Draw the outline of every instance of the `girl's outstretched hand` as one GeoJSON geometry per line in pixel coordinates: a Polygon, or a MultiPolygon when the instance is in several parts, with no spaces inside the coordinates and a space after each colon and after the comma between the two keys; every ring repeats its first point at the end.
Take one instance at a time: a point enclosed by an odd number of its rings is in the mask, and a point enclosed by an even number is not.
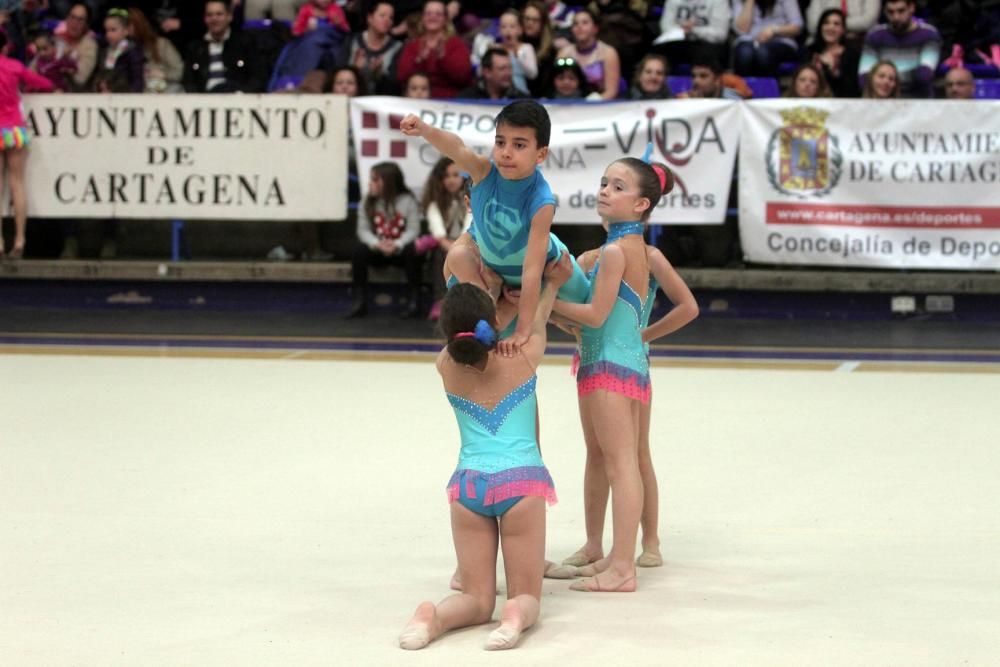
{"type": "Polygon", "coordinates": [[[400,130],[407,136],[411,136],[422,137],[426,130],[428,125],[415,114],[407,114],[400,123],[400,130]]]}

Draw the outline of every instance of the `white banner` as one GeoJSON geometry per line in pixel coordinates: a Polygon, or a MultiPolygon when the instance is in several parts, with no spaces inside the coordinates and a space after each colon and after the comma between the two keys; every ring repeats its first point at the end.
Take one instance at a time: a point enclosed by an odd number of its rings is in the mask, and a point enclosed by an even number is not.
{"type": "Polygon", "coordinates": [[[744,103],[741,136],[739,216],[742,243],[747,259],[754,262],[910,268],[1000,269],[1000,101],[898,101],[774,99],[744,103]]]}
{"type": "MultiPolygon", "coordinates": [[[[660,201],[650,221],[663,224],[703,224],[724,222],[737,148],[739,124],[737,103],[721,100],[672,100],[663,101],[563,104],[546,105],[552,122],[549,157],[541,168],[558,200],[555,223],[597,223],[596,199],[600,178],[608,164],[623,156],[641,157],[649,141],[655,141],[654,158],[671,166],[677,177],[677,187],[660,201]]],[[[495,139],[494,119],[501,109],[501,105],[387,97],[364,97],[351,99],[351,117],[362,195],[367,191],[369,170],[379,161],[399,162],[409,188],[419,194],[439,153],[422,139],[407,137],[398,130],[401,118],[413,112],[432,125],[458,134],[469,147],[488,156],[495,139]]]]}
{"type": "Polygon", "coordinates": [[[26,177],[31,217],[289,220],[329,220],[347,217],[347,97],[329,95],[48,95],[26,95],[27,121],[32,137],[26,177]]]}

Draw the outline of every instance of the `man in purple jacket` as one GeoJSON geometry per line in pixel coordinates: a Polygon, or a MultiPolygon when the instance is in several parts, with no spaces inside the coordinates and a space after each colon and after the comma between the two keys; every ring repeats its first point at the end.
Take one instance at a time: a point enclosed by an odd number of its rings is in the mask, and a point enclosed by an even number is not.
{"type": "Polygon", "coordinates": [[[888,23],[879,25],[869,30],[865,38],[859,69],[863,83],[871,69],[879,60],[889,60],[895,64],[899,73],[902,95],[911,98],[933,97],[933,77],[940,55],[941,39],[936,27],[914,18],[915,6],[914,0],[887,0],[884,9],[888,23]]]}

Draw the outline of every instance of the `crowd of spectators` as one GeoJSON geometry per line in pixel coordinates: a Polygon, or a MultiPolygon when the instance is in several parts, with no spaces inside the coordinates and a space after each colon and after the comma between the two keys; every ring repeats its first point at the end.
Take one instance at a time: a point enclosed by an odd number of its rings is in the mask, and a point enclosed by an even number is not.
{"type": "MultiPolygon", "coordinates": [[[[860,97],[883,61],[893,63],[900,97],[972,95],[962,69],[1000,67],[1000,0],[597,0],[576,4],[547,0],[504,2],[325,0],[86,0],[1,0],[0,21],[10,43],[9,52],[67,92],[266,92],[280,90],[331,91],[335,69],[351,66],[360,74],[359,94],[419,95],[427,87],[431,97],[593,99],[655,99],[671,95],[666,82],[670,74],[692,75],[696,65],[742,77],[781,77],[789,95],[803,95],[793,84],[797,75],[818,76],[817,95],[860,97]],[[952,85],[945,78],[952,69],[963,83],[952,85]]],[[[693,87],[687,96],[696,97],[701,89],[693,87]]]]}
{"type": "MultiPolygon", "coordinates": [[[[8,56],[23,62],[63,92],[227,93],[334,92],[352,96],[374,94],[428,98],[594,100],[720,97],[741,100],[753,95],[748,76],[779,79],[789,97],[973,98],[976,75],[1000,77],[1000,0],[593,0],[589,2],[414,0],[391,2],[357,0],[0,0],[0,25],[8,41],[8,56]],[[671,82],[681,77],[685,83],[672,91],[671,82]]],[[[307,234],[306,257],[323,257],[315,228],[307,234]]],[[[70,257],[76,252],[74,243],[66,244],[70,257]]]]}

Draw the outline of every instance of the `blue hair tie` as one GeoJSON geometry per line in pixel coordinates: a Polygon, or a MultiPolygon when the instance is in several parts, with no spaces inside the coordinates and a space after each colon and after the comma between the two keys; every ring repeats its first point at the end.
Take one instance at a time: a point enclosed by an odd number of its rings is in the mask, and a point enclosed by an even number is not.
{"type": "Polygon", "coordinates": [[[492,347],[496,339],[496,333],[493,327],[486,321],[481,319],[477,322],[474,333],[475,339],[487,347],[492,347]]]}
{"type": "Polygon", "coordinates": [[[647,164],[650,164],[654,148],[654,144],[652,142],[648,142],[644,153],[641,158],[642,161],[647,164]]]}

